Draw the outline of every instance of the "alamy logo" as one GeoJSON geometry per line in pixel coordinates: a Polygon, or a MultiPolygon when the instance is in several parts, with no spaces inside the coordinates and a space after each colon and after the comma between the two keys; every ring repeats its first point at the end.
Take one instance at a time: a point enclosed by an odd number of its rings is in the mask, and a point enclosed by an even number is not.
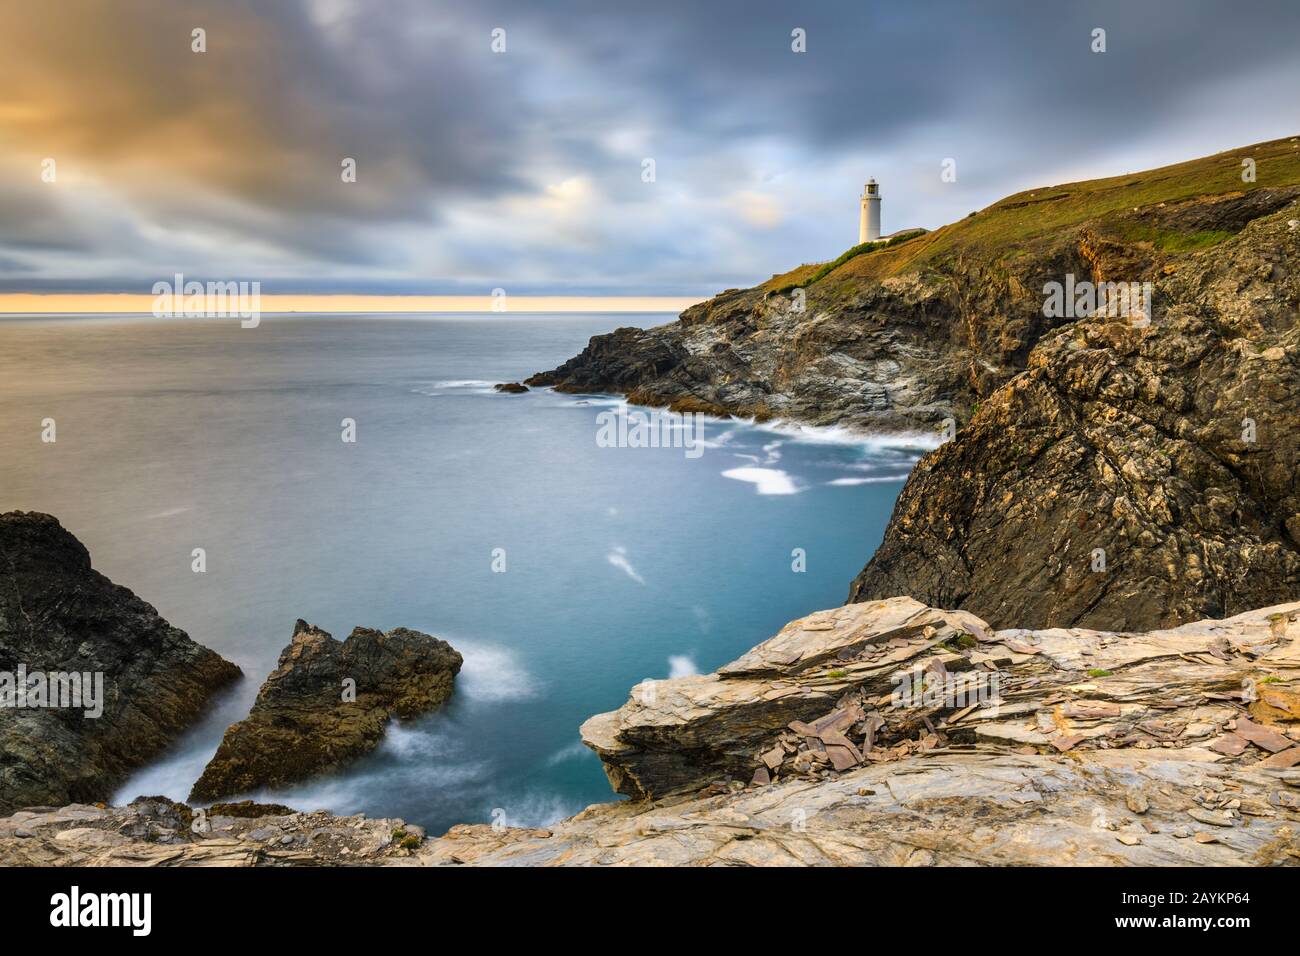
{"type": "Polygon", "coordinates": [[[104,695],[103,691],[104,679],[103,672],[58,672],[30,671],[21,663],[15,671],[0,671],[0,708],[31,709],[83,709],[85,717],[95,719],[103,714],[104,695]]]}
{"type": "Polygon", "coordinates": [[[1095,316],[1128,318],[1134,327],[1145,327],[1150,324],[1153,287],[1151,282],[1113,282],[1093,283],[1087,280],[1076,281],[1074,274],[1068,273],[1064,282],[1049,281],[1042,286],[1044,295],[1043,316],[1050,318],[1082,318],[1095,316]]]}
{"type": "Polygon", "coordinates": [[[152,288],[154,299],[152,314],[158,318],[189,317],[240,317],[242,328],[256,328],[260,323],[260,281],[218,282],[210,281],[205,284],[195,280],[185,281],[183,274],[176,273],[173,282],[164,280],[155,283],[152,288]]]}
{"type": "Polygon", "coordinates": [[[662,409],[642,410],[630,410],[623,402],[616,409],[602,412],[597,415],[598,431],[596,437],[596,446],[604,448],[683,448],[686,459],[700,458],[704,449],[704,424],[706,416],[700,413],[678,413],[662,409]]]}
{"type": "Polygon", "coordinates": [[[56,893],[51,898],[50,924],[55,927],[131,927],[135,936],[148,936],[151,931],[151,893],[81,893],[78,886],[73,885],[68,893],[56,893]]]}

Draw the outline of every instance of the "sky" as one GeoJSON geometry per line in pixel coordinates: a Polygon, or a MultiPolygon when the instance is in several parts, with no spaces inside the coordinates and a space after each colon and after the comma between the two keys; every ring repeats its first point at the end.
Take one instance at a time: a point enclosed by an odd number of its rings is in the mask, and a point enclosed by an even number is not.
{"type": "Polygon", "coordinates": [[[495,287],[517,295],[701,297],[839,254],[857,241],[859,193],[869,175],[881,182],[883,231],[943,225],[1018,190],[1134,171],[1300,132],[1300,2],[1165,0],[974,2],[847,0],[663,2],[331,0],[0,0],[0,292],[146,292],[161,279],[261,281],[264,292],[488,296],[495,287]],[[1097,28],[1105,30],[1105,52],[1092,52],[1097,28]],[[955,182],[943,179],[944,160],[954,160],[955,182]],[[355,182],[343,181],[348,159],[355,161],[355,182]]]}

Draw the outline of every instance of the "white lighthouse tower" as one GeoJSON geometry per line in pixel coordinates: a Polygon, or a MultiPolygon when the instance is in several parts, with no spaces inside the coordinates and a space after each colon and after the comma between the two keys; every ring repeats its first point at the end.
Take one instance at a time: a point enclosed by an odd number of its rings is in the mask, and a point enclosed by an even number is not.
{"type": "Polygon", "coordinates": [[[860,219],[859,244],[880,239],[881,207],[881,197],[878,184],[872,177],[865,183],[860,205],[860,219]]]}

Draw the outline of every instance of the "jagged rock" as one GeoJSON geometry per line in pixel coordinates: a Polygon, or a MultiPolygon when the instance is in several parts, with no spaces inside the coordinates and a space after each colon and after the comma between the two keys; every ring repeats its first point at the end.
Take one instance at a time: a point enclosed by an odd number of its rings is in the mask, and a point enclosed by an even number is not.
{"type": "Polygon", "coordinates": [[[229,727],[217,751],[192,789],[190,800],[207,801],[260,788],[284,786],[326,772],[369,751],[380,743],[390,717],[410,718],[436,708],[449,698],[463,659],[447,642],[403,627],[383,632],[357,627],[345,642],[336,641],[327,633],[299,619],[291,643],[282,651],[277,668],[266,678],[248,718],[229,727]]]}
{"type": "Polygon", "coordinates": [[[1226,614],[1300,596],[1300,544],[1286,524],[1300,511],[1300,271],[1285,266],[1300,261],[1300,232],[1287,226],[1285,211],[1255,222],[1211,250],[1186,258],[1173,275],[1157,282],[1155,318],[1146,329],[1104,320],[1086,320],[1041,341],[1030,356],[1030,369],[988,397],[958,437],[922,459],[900,497],[883,543],[852,587],[851,600],[866,600],[897,592],[900,587],[926,601],[967,608],[999,624],[1082,623],[1129,629],[1163,626],[1201,616],[1226,614]]]}
{"type": "Polygon", "coordinates": [[[591,718],[582,728],[583,741],[597,752],[615,789],[641,800],[703,788],[709,781],[730,778],[750,782],[760,768],[773,779],[795,776],[818,779],[869,763],[894,761],[917,753],[969,746],[1028,746],[1043,753],[1183,745],[1195,726],[1194,740],[1233,727],[1241,747],[1213,746],[1216,752],[1252,762],[1300,743],[1300,724],[1287,712],[1280,727],[1257,726],[1245,716],[1261,685],[1289,692],[1285,684],[1258,684],[1259,680],[1300,677],[1300,604],[1273,607],[1223,621],[1204,621],[1174,629],[1131,634],[1070,629],[993,631],[970,613],[929,609],[907,597],[822,611],[789,624],[781,633],[715,673],[639,684],[621,710],[591,718]]]}
{"type": "Polygon", "coordinates": [[[967,609],[998,626],[1150,629],[1300,598],[1300,229],[1295,229],[1300,163],[1293,141],[1280,140],[1132,176],[1052,187],[1012,196],[962,221],[893,247],[854,257],[824,274],[807,265],[749,290],[731,290],[685,311],[678,322],[647,330],[625,328],[593,339],[581,355],[526,382],[568,392],[618,392],[641,404],[886,431],[931,430],[950,417],[958,435],[919,463],[899,499],[881,546],[851,588],[850,601],[874,600],[905,592],[930,605],[967,609]],[[1127,320],[1044,316],[1045,284],[1068,276],[1097,283],[1150,281],[1156,285],[1151,326],[1133,329],[1127,320]],[[1267,161],[1270,174],[1246,185],[1237,174],[1244,155],[1267,161]],[[1106,571],[1093,571],[1097,548],[1106,550],[1106,571]],[[1256,441],[1243,440],[1246,418],[1255,423],[1256,441]]]}
{"type": "Polygon", "coordinates": [[[92,569],[88,550],[53,517],[37,513],[11,512],[0,515],[0,670],[13,675],[21,666],[28,672],[102,674],[103,714],[89,718],[84,708],[47,709],[0,707],[0,814],[25,806],[107,801],[131,771],[156,756],[198,718],[216,692],[239,677],[240,670],[162,619],[151,605],[92,569]]]}
{"type": "Polygon", "coordinates": [[[210,815],[217,816],[226,816],[234,818],[254,818],[266,816],[276,816],[292,814],[296,812],[290,807],[280,804],[269,804],[257,803],[251,800],[244,800],[239,802],[213,804],[207,808],[210,815]]]}
{"type": "Polygon", "coordinates": [[[0,820],[0,866],[220,866],[371,865],[411,862],[412,845],[401,846],[409,828],[399,819],[368,819],[363,816],[338,817],[325,811],[301,813],[283,808],[284,813],[233,816],[211,811],[203,818],[186,806],[159,797],[139,798],[126,807],[69,806],[58,810],[24,811],[0,820]],[[19,837],[19,830],[30,832],[31,836],[19,837]]]}
{"type": "Polygon", "coordinates": [[[495,391],[506,394],[522,394],[528,392],[529,388],[524,384],[517,382],[499,383],[493,386],[495,391]]]}
{"type": "Polygon", "coordinates": [[[615,790],[639,799],[697,788],[722,777],[750,780],[760,762],[756,755],[760,741],[769,741],[762,750],[772,753],[771,735],[793,722],[813,721],[828,714],[847,693],[866,690],[871,696],[890,693],[892,675],[907,661],[930,650],[941,654],[943,643],[984,628],[982,622],[965,612],[935,611],[906,597],[818,612],[789,624],[779,634],[713,674],[642,683],[633,689],[630,701],[617,711],[592,717],[581,728],[582,741],[598,753],[615,790]]]}
{"type": "MultiPolygon", "coordinates": [[[[657,797],[597,805],[543,830],[464,824],[433,840],[400,821],[301,813],[242,820],[211,812],[206,823],[186,806],[151,797],[124,808],[69,807],[21,813],[0,820],[0,865],[847,865],[908,866],[1030,865],[1241,866],[1300,865],[1300,770],[1272,766],[1267,748],[1255,745],[1226,758],[1201,745],[1213,733],[1244,720],[1261,687],[1292,694],[1300,684],[1300,602],[1148,634],[1067,629],[989,631],[968,613],[936,611],[904,598],[810,614],[716,674],[659,681],[651,701],[630,702],[621,713],[642,737],[640,751],[614,740],[602,757],[618,763],[612,776],[634,781],[657,797]],[[887,656],[891,670],[918,671],[957,676],[998,668],[1002,688],[995,706],[895,705],[890,694],[870,701],[880,716],[879,745],[862,751],[860,765],[806,776],[790,772],[790,755],[812,752],[784,745],[785,735],[853,736],[858,713],[842,699],[882,685],[877,666],[887,656]],[[665,787],[655,773],[678,774],[680,765],[655,760],[644,751],[679,747],[692,741],[719,772],[753,745],[746,781],[715,779],[691,789],[671,775],[665,787]],[[904,724],[946,743],[872,760],[904,724]],[[804,722],[805,695],[786,693],[793,686],[832,705],[827,721],[804,722]],[[1043,738],[1027,754],[1007,749],[1004,735],[1017,727],[1043,738]],[[1037,727],[1084,739],[1063,755],[1037,727]],[[777,690],[775,711],[755,702],[766,690],[777,690]],[[1191,820],[1215,830],[1193,832],[1191,820]]],[[[1285,711],[1254,721],[1292,740],[1300,739],[1300,718],[1285,711]]]]}

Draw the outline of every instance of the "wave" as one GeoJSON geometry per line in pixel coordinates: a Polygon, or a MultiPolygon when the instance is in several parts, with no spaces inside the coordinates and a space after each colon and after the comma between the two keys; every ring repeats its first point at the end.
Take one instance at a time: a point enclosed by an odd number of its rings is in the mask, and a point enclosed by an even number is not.
{"type": "Polygon", "coordinates": [[[631,564],[626,556],[626,548],[622,546],[615,546],[607,556],[607,561],[613,566],[623,571],[633,580],[642,585],[646,583],[644,579],[631,564]]]}
{"type": "Polygon", "coordinates": [[[777,469],[757,467],[741,467],[723,471],[721,476],[754,484],[759,495],[783,495],[796,494],[800,490],[787,472],[777,469]]]}
{"type": "Polygon", "coordinates": [[[907,480],[909,474],[900,474],[898,475],[885,475],[861,477],[838,478],[826,483],[831,486],[854,486],[879,483],[903,482],[907,480]]]}
{"type": "Polygon", "coordinates": [[[449,394],[493,394],[496,382],[489,380],[463,379],[437,381],[411,388],[411,393],[432,397],[437,397],[449,394]]]}
{"type": "Polygon", "coordinates": [[[697,665],[692,657],[688,655],[670,655],[668,659],[669,669],[669,679],[696,675],[700,673],[697,665]]]}
{"type": "Polygon", "coordinates": [[[162,519],[176,516],[191,511],[191,507],[175,507],[152,513],[146,516],[146,520],[162,519]]]}
{"type": "Polygon", "coordinates": [[[490,807],[487,819],[508,827],[534,828],[545,827],[571,816],[584,809],[584,805],[552,793],[530,792],[514,797],[504,798],[495,806],[490,807]]]}
{"type": "Polygon", "coordinates": [[[455,694],[477,702],[493,703],[529,699],[537,694],[536,681],[513,650],[501,646],[454,638],[449,638],[450,643],[463,657],[462,669],[456,679],[455,694]]]}
{"type": "Polygon", "coordinates": [[[578,739],[550,755],[546,761],[548,767],[582,758],[587,755],[595,754],[578,739]]]}
{"type": "Polygon", "coordinates": [[[869,433],[842,426],[815,426],[780,420],[764,422],[745,422],[756,429],[781,435],[792,441],[810,444],[831,444],[860,447],[876,450],[901,450],[925,453],[938,447],[942,441],[936,432],[869,433]]]}

